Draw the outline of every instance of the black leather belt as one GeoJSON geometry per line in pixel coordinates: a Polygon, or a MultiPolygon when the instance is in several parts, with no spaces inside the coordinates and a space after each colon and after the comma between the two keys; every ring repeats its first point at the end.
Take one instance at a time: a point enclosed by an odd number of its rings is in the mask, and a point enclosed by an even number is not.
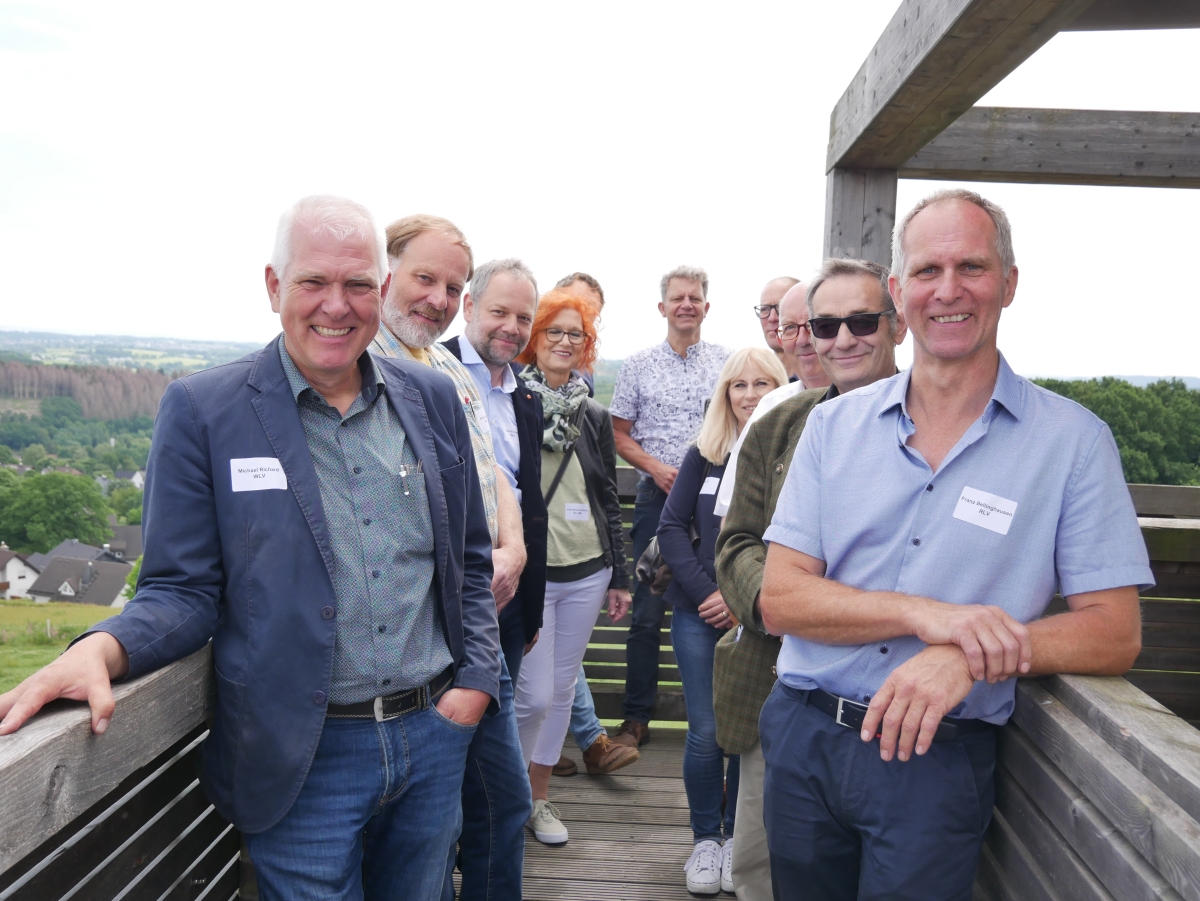
{"type": "MultiPolygon", "coordinates": [[[[834,695],[819,689],[808,690],[807,704],[835,719],[837,724],[861,731],[867,709],[867,705],[834,695]]],[[[967,735],[993,728],[993,724],[977,719],[959,719],[945,716],[940,722],[934,737],[934,741],[941,742],[957,740],[967,735]]]]}
{"type": "Polygon", "coordinates": [[[356,718],[373,719],[380,722],[398,717],[417,710],[427,709],[453,681],[453,667],[448,667],[445,671],[425,685],[386,696],[377,697],[371,700],[345,705],[328,704],[326,717],[331,718],[356,718]]]}

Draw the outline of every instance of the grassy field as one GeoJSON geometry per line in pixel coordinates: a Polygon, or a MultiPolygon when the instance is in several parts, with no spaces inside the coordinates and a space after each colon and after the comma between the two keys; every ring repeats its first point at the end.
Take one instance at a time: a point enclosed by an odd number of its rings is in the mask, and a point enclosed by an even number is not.
{"type": "Polygon", "coordinates": [[[115,613],[112,608],[88,604],[54,603],[39,604],[21,600],[0,600],[0,693],[8,691],[38,669],[51,661],[63,651],[71,640],[95,623],[115,613]]]}

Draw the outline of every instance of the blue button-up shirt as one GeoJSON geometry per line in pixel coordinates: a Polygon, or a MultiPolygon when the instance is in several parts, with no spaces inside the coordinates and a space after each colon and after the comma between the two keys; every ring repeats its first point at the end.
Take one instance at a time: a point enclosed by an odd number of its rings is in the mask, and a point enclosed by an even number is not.
{"type": "MultiPolygon", "coordinates": [[[[1065,596],[1122,586],[1154,584],[1147,555],[1110,429],[1088,410],[1015,375],[1002,357],[991,401],[934,473],[919,452],[905,445],[915,428],[906,407],[909,371],[816,406],[810,416],[765,538],[825,561],[826,577],[863,590],[894,591],[956,604],[996,605],[1023,623],[1040,617],[1057,589],[1065,596]]],[[[844,697],[867,700],[893,670],[925,647],[911,635],[866,645],[833,646],[785,635],[776,670],[782,682],[797,689],[819,688],[844,697]]],[[[1014,708],[1015,680],[994,684],[979,681],[952,715],[1004,723],[1014,708]]]]}
{"type": "Polygon", "coordinates": [[[278,344],[281,361],[296,401],[318,481],[334,564],[332,576],[336,604],[336,640],[329,700],[336,704],[354,703],[425,684],[453,662],[437,613],[433,530],[423,476],[416,469],[418,462],[398,417],[385,397],[385,383],[367,352],[359,358],[363,387],[344,416],[311,387],[292,361],[281,337],[278,344]]]}
{"type": "Polygon", "coordinates": [[[521,503],[521,492],[518,486],[518,477],[520,466],[520,445],[512,394],[517,388],[517,379],[510,366],[504,366],[501,386],[492,386],[490,370],[465,335],[458,340],[462,361],[478,387],[490,427],[494,455],[516,496],[517,504],[521,503]]]}

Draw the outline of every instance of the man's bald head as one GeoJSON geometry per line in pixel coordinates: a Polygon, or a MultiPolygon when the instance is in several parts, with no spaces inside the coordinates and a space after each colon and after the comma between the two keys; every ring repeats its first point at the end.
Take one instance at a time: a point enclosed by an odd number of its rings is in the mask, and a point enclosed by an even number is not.
{"type": "Polygon", "coordinates": [[[799,326],[791,330],[794,334],[782,336],[783,362],[789,374],[797,376],[807,388],[826,387],[832,382],[821,366],[807,326],[809,316],[806,300],[808,286],[804,283],[797,283],[785,293],[780,303],[780,330],[785,330],[790,326],[799,326]]]}
{"type": "Polygon", "coordinates": [[[765,285],[760,296],[759,304],[756,310],[758,314],[766,343],[777,354],[782,354],[782,348],[777,334],[780,312],[779,305],[783,296],[790,288],[798,283],[797,279],[785,276],[773,279],[765,285]]]}

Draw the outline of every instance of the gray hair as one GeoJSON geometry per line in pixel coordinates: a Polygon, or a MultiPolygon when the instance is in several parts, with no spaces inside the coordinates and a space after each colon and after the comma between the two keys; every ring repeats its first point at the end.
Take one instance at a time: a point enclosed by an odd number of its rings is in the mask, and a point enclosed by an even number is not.
{"type": "Polygon", "coordinates": [[[806,304],[809,316],[813,316],[813,301],[818,288],[826,281],[832,278],[842,276],[855,276],[871,278],[877,281],[880,287],[881,300],[887,312],[895,312],[895,306],[889,290],[888,283],[890,273],[887,268],[877,263],[865,260],[845,258],[829,258],[823,263],[817,275],[808,286],[806,297],[806,304]]]}
{"type": "Polygon", "coordinates": [[[312,195],[301,199],[281,215],[278,225],[270,265],[280,279],[292,261],[294,232],[301,226],[311,233],[324,234],[342,242],[351,237],[359,238],[373,247],[380,285],[386,281],[389,271],[384,240],[369,211],[363,206],[351,200],[331,195],[312,195]]]}
{"type": "Polygon", "coordinates": [[[527,265],[517,258],[508,258],[486,262],[476,268],[470,283],[470,294],[477,303],[486,292],[492,278],[497,274],[505,273],[516,279],[523,279],[529,282],[534,288],[535,304],[538,296],[538,289],[536,280],[532,272],[527,265]]]}
{"type": "Polygon", "coordinates": [[[994,226],[996,234],[994,249],[1000,261],[1003,276],[1007,276],[1015,265],[1011,225],[1003,209],[976,192],[960,188],[951,188],[936,191],[923,199],[897,224],[893,232],[892,253],[892,269],[900,280],[904,279],[904,239],[907,226],[916,215],[931,205],[950,200],[957,200],[973,204],[987,213],[994,226]]]}
{"type": "Polygon", "coordinates": [[[665,303],[669,281],[674,278],[684,279],[699,282],[702,288],[702,292],[706,301],[709,285],[708,274],[702,269],[697,267],[679,266],[663,276],[660,285],[661,300],[665,303]]]}

